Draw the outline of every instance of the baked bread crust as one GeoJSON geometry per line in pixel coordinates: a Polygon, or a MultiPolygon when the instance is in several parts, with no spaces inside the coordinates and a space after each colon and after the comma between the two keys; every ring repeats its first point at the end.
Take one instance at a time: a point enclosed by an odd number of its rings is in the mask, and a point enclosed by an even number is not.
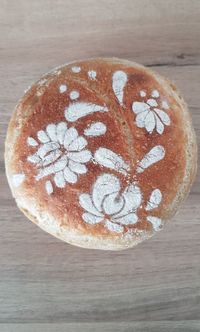
{"type": "Polygon", "coordinates": [[[188,193],[195,176],[197,160],[197,148],[195,135],[186,104],[174,85],[166,79],[146,68],[133,62],[114,58],[98,58],[74,62],[63,66],[45,75],[30,88],[19,102],[12,116],[7,133],[5,152],[6,173],[11,190],[18,206],[28,218],[49,233],[67,242],[81,247],[111,250],[119,250],[131,247],[152,236],[173,216],[188,193]]]}

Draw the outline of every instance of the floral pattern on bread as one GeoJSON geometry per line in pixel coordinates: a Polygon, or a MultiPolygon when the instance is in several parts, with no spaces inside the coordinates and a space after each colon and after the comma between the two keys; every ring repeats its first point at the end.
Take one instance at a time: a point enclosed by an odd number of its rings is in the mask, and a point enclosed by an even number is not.
{"type": "Polygon", "coordinates": [[[107,173],[104,173],[98,177],[93,186],[91,194],[84,193],[80,195],[79,200],[80,205],[85,211],[82,216],[83,219],[86,223],[94,225],[103,222],[105,227],[109,230],[119,233],[124,232],[124,225],[132,225],[138,222],[138,218],[136,212],[141,203],[142,199],[142,195],[139,187],[135,184],[130,184],[120,195],[120,190],[121,188],[119,179],[115,176],[107,173]]]}
{"type": "MultiPolygon", "coordinates": [[[[92,155],[90,151],[86,147],[88,143],[86,139],[78,134],[77,130],[73,127],[68,128],[66,122],[59,122],[61,123],[48,125],[45,130],[42,130],[37,133],[38,143],[34,138],[30,137],[28,139],[28,144],[34,146],[38,147],[37,151],[32,155],[27,158],[29,162],[36,164],[36,165],[39,170],[35,180],[39,180],[45,177],[53,174],[55,185],[60,188],[64,188],[66,183],[76,183],[79,175],[87,173],[87,168],[85,164],[91,159],[92,155]]],[[[49,187],[47,183],[46,184],[47,192],[49,187]]]]}
{"type": "MultiPolygon", "coordinates": [[[[54,186],[60,188],[64,188],[68,183],[72,185],[76,183],[81,175],[85,175],[88,171],[87,162],[93,162],[98,164],[102,167],[121,173],[125,176],[130,172],[130,165],[119,155],[104,146],[99,146],[97,150],[93,152],[86,148],[91,137],[105,135],[107,131],[106,125],[100,121],[91,123],[84,128],[81,136],[74,126],[69,127],[69,123],[74,123],[80,119],[93,113],[98,112],[104,113],[110,111],[106,105],[97,105],[89,102],[75,101],[80,95],[78,91],[74,90],[70,92],[70,97],[72,101],[64,110],[64,114],[66,122],[53,123],[46,126],[46,128],[37,132],[37,138],[28,137],[27,144],[32,148],[37,149],[36,152],[28,156],[27,160],[36,166],[37,170],[37,174],[35,177],[37,181],[46,178],[45,187],[47,194],[50,195],[54,192],[54,186]]],[[[112,232],[123,233],[126,227],[138,223],[137,209],[144,203],[144,210],[149,211],[158,207],[162,199],[162,192],[158,189],[154,189],[151,194],[147,203],[145,204],[140,188],[136,181],[130,182],[122,193],[119,178],[115,175],[104,172],[98,176],[93,185],[90,193],[83,193],[79,195],[79,203],[84,212],[82,214],[82,219],[85,223],[90,225],[103,224],[106,229],[112,232]]],[[[151,91],[151,95],[148,99],[146,92],[141,89],[140,96],[144,101],[132,101],[132,111],[136,115],[135,120],[137,127],[146,129],[149,134],[152,134],[154,130],[161,135],[164,131],[164,126],[170,126],[170,119],[166,111],[169,107],[166,101],[159,102],[160,93],[156,90],[151,91]]],[[[155,145],[141,160],[137,160],[136,174],[142,173],[149,167],[163,159],[165,156],[165,151],[164,147],[160,145],[155,145]]],[[[124,91],[128,78],[127,74],[122,70],[118,70],[112,74],[112,90],[120,107],[124,107],[124,91]]],[[[161,228],[162,222],[158,217],[149,215],[146,218],[152,226],[156,232],[161,228]]],[[[17,186],[24,181],[25,176],[20,174],[16,174],[13,180],[17,186]]],[[[96,80],[97,71],[88,71],[88,78],[92,80],[96,80]]],[[[67,85],[61,84],[59,87],[59,93],[65,93],[68,89],[67,85]]],[[[81,67],[73,67],[72,70],[76,75],[81,71],[81,67]]]]}
{"type": "MultiPolygon", "coordinates": [[[[158,103],[159,93],[157,90],[153,90],[150,97],[145,101],[134,101],[132,104],[132,109],[133,111],[136,115],[136,123],[137,127],[141,128],[145,128],[150,134],[155,130],[161,135],[164,131],[164,126],[169,126],[170,124],[170,119],[167,113],[160,109],[158,103]]],[[[169,108],[167,103],[164,100],[162,103],[162,108],[167,109],[169,108]]],[[[140,96],[142,97],[146,97],[146,92],[144,91],[140,91],[140,96]]]]}

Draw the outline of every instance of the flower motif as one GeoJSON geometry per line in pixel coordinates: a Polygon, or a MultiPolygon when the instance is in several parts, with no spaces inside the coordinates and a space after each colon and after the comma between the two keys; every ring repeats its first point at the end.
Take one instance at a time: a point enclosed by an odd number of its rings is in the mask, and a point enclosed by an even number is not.
{"type": "Polygon", "coordinates": [[[136,212],[137,208],[141,205],[142,197],[139,187],[134,184],[130,184],[124,191],[125,192],[120,193],[120,183],[118,178],[113,175],[105,173],[98,177],[93,187],[91,194],[84,193],[79,196],[79,201],[81,206],[86,212],[83,213],[82,217],[85,222],[92,225],[104,222],[105,227],[109,230],[115,232],[119,233],[123,232],[125,225],[132,225],[136,223],[138,219],[136,212]]]}
{"type": "MultiPolygon", "coordinates": [[[[45,130],[38,131],[37,136],[39,143],[33,137],[28,137],[27,143],[32,146],[38,146],[37,152],[27,158],[29,162],[35,163],[39,170],[36,179],[39,180],[44,177],[54,174],[54,181],[56,186],[63,189],[67,183],[76,183],[79,175],[87,172],[87,168],[85,165],[91,158],[91,152],[85,149],[87,142],[83,136],[79,136],[77,130],[73,127],[68,128],[66,122],[61,122],[57,124],[49,124],[45,130]]],[[[53,193],[53,188],[51,182],[47,180],[45,187],[48,194],[53,193]]]]}
{"type": "MultiPolygon", "coordinates": [[[[157,90],[153,90],[151,94],[151,98],[147,99],[147,101],[145,102],[133,102],[132,107],[133,112],[136,114],[136,125],[140,128],[144,128],[151,134],[155,128],[159,134],[162,134],[164,130],[164,125],[169,126],[170,124],[170,119],[167,113],[162,110],[163,109],[158,108],[158,103],[156,99],[159,97],[159,93],[157,90]]],[[[166,101],[162,101],[162,108],[166,109],[170,108],[169,107],[166,101]]],[[[140,95],[141,97],[145,97],[146,96],[146,92],[144,91],[140,91],[140,95]]]]}

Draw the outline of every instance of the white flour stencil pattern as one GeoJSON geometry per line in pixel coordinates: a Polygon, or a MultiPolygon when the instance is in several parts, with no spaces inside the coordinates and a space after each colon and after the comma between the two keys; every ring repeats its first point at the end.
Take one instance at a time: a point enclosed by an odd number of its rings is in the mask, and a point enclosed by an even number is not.
{"type": "Polygon", "coordinates": [[[165,150],[163,146],[159,145],[153,147],[143,158],[139,163],[137,168],[137,172],[140,173],[145,172],[143,171],[159,161],[163,159],[165,155],[165,150]]]}
{"type": "MultiPolygon", "coordinates": [[[[133,225],[138,222],[137,209],[140,208],[143,199],[141,190],[137,184],[133,183],[127,186],[124,191],[120,194],[121,185],[119,180],[116,176],[106,173],[105,173],[98,177],[92,188],[91,194],[84,193],[79,196],[79,203],[85,212],[82,214],[82,218],[87,224],[94,225],[101,223],[109,230],[114,232],[121,233],[124,231],[124,227],[133,225]]],[[[145,210],[149,211],[157,208],[162,200],[162,192],[158,189],[154,189],[151,194],[149,200],[146,204],[145,210]]],[[[153,229],[156,231],[160,231],[162,224],[162,220],[155,216],[150,215],[146,218],[151,224],[153,229]]]]}
{"type": "MultiPolygon", "coordinates": [[[[162,194],[160,190],[158,189],[154,189],[151,194],[145,208],[146,211],[150,211],[156,209],[160,204],[162,200],[162,194]]],[[[162,227],[162,220],[159,218],[155,216],[149,215],[148,217],[147,215],[147,220],[151,223],[152,227],[155,231],[159,231],[162,227]]]]}
{"type": "Polygon", "coordinates": [[[24,181],[25,179],[25,174],[23,173],[19,173],[17,174],[13,174],[12,179],[12,183],[15,188],[19,187],[24,181]]]}
{"type": "Polygon", "coordinates": [[[127,163],[123,160],[123,158],[109,149],[100,147],[95,153],[94,156],[95,161],[96,161],[101,165],[105,167],[107,167],[121,173],[126,174],[129,169],[129,167],[127,163]]]}
{"type": "Polygon", "coordinates": [[[82,216],[83,219],[86,223],[94,225],[103,222],[105,227],[109,230],[119,233],[123,232],[125,225],[131,225],[135,224],[138,220],[137,213],[137,208],[141,205],[142,196],[140,190],[138,186],[134,184],[129,185],[120,196],[119,192],[121,187],[119,179],[113,175],[105,173],[98,177],[96,181],[93,186],[91,194],[84,193],[80,195],[79,200],[81,206],[85,211],[82,216]]]}
{"type": "MultiPolygon", "coordinates": [[[[68,82],[58,85],[57,89],[63,96],[68,96],[70,103],[63,108],[64,121],[56,123],[51,123],[37,132],[32,136],[27,137],[27,143],[31,152],[27,159],[36,169],[35,179],[44,181],[44,185],[47,195],[55,195],[56,188],[63,189],[68,183],[72,186],[76,184],[80,177],[89,176],[90,168],[90,162],[101,167],[101,173],[91,186],[89,193],[82,193],[78,198],[83,211],[81,218],[87,224],[95,226],[101,222],[107,230],[117,233],[122,233],[127,228],[139,222],[138,209],[143,208],[148,212],[158,208],[163,198],[161,191],[157,188],[153,190],[147,202],[144,202],[141,188],[137,178],[150,167],[158,163],[165,157],[166,151],[162,145],[154,145],[137,164],[135,180],[131,181],[130,176],[132,167],[127,160],[115,152],[115,145],[113,141],[113,150],[101,144],[101,139],[93,152],[90,147],[90,140],[97,139],[101,136],[108,135],[109,129],[107,124],[99,120],[99,115],[110,116],[109,106],[103,103],[98,104],[88,101],[83,101],[79,90],[71,89],[68,82]],[[86,116],[89,120],[93,114],[93,121],[86,121],[87,125],[79,132],[77,124],[81,123],[86,116]],[[121,177],[128,178],[127,185],[121,193],[121,177]]],[[[171,122],[167,111],[169,107],[167,101],[162,99],[158,90],[153,88],[148,98],[146,91],[141,89],[138,94],[139,99],[131,101],[130,108],[125,110],[124,106],[126,96],[125,91],[129,78],[125,70],[115,70],[111,75],[111,92],[115,97],[119,107],[122,107],[124,112],[130,112],[137,127],[146,130],[148,134],[156,133],[162,135],[171,122]]],[[[83,67],[73,66],[71,71],[76,79],[80,73],[85,75],[90,83],[96,86],[98,82],[98,71],[91,69],[85,72],[83,67]]],[[[157,216],[147,215],[147,219],[155,231],[161,228],[162,222],[157,216]]],[[[26,175],[22,172],[13,175],[13,185],[18,188],[26,179],[26,175]]]]}
{"type": "MultiPolygon", "coordinates": [[[[48,125],[45,130],[42,130],[37,133],[38,141],[38,148],[36,152],[28,157],[28,161],[36,165],[39,170],[35,180],[39,180],[52,174],[56,186],[63,189],[67,183],[76,183],[79,175],[87,173],[87,168],[85,164],[91,159],[92,155],[90,151],[86,147],[88,143],[86,139],[78,134],[77,130],[73,127],[68,128],[66,122],[59,122],[61,123],[48,125]]],[[[45,185],[46,190],[49,195],[53,192],[53,187],[50,181],[48,180],[45,185]]],[[[29,144],[35,141],[32,137],[29,137],[27,141],[29,144]]]]}
{"type": "Polygon", "coordinates": [[[65,116],[66,120],[70,122],[74,122],[81,118],[82,118],[90,114],[98,112],[108,112],[108,108],[106,106],[102,106],[90,103],[80,102],[76,102],[78,103],[73,103],[68,106],[65,110],[65,116]]]}
{"type": "Polygon", "coordinates": [[[113,74],[112,81],[112,86],[114,93],[117,98],[119,103],[121,106],[123,105],[124,89],[128,79],[127,74],[123,71],[119,70],[121,71],[117,71],[113,74]]]}
{"type": "MultiPolygon", "coordinates": [[[[155,129],[157,133],[162,134],[164,131],[164,126],[169,126],[170,124],[170,119],[168,115],[164,110],[159,108],[158,101],[158,99],[160,95],[158,91],[157,90],[153,90],[149,99],[146,99],[145,102],[135,101],[133,102],[132,107],[133,112],[136,114],[136,123],[137,127],[141,128],[145,128],[150,135],[155,129]]],[[[161,105],[162,109],[163,107],[166,111],[169,107],[166,101],[162,101],[161,105]]],[[[145,98],[146,96],[146,92],[142,90],[140,92],[140,96],[145,98]]]]}
{"type": "MultiPolygon", "coordinates": [[[[32,137],[27,137],[27,144],[33,147],[37,147],[37,151],[26,159],[37,166],[38,172],[35,178],[38,181],[45,177],[53,176],[53,180],[56,187],[60,188],[64,188],[67,183],[74,184],[78,181],[79,176],[87,173],[88,169],[86,165],[93,157],[92,152],[86,148],[88,142],[86,138],[80,135],[75,127],[68,127],[67,123],[63,122],[56,124],[49,124],[45,130],[41,130],[37,132],[37,140],[32,137]]],[[[125,172],[128,170],[128,166],[121,157],[109,149],[103,148],[99,148],[94,154],[94,160],[102,166],[115,170],[118,172],[125,172]]],[[[104,107],[92,104],[85,103],[85,109],[83,109],[83,103],[77,102],[73,104],[73,108],[81,111],[76,113],[76,119],[84,117],[93,112],[100,112],[104,110],[104,107]]],[[[84,131],[85,136],[91,137],[89,136],[95,137],[103,135],[106,133],[106,126],[100,122],[94,122],[87,128],[84,131]]],[[[50,179],[48,179],[45,184],[45,188],[48,195],[53,194],[53,185],[50,179]]],[[[72,114],[72,104],[66,109],[68,120],[74,121],[72,114]]]]}
{"type": "Polygon", "coordinates": [[[105,124],[101,122],[95,122],[88,126],[84,131],[84,134],[87,136],[100,136],[105,134],[107,130],[107,128],[105,124]]]}
{"type": "Polygon", "coordinates": [[[162,194],[160,190],[158,189],[154,189],[156,190],[153,190],[145,208],[146,211],[149,211],[153,209],[158,207],[162,199],[162,194]]]}

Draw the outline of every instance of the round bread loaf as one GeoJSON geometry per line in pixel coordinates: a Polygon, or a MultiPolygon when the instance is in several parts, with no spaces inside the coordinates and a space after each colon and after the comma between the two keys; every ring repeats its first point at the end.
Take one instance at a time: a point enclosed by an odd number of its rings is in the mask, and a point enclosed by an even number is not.
{"type": "Polygon", "coordinates": [[[172,217],[182,201],[188,193],[196,172],[196,140],[190,117],[185,103],[174,85],[164,78],[148,69],[133,62],[112,58],[97,58],[67,64],[45,75],[28,90],[18,104],[9,124],[6,142],[5,161],[8,181],[17,204],[27,217],[44,230],[68,243],[87,248],[117,250],[129,248],[150,237],[162,228],[166,221],[172,217]]]}

